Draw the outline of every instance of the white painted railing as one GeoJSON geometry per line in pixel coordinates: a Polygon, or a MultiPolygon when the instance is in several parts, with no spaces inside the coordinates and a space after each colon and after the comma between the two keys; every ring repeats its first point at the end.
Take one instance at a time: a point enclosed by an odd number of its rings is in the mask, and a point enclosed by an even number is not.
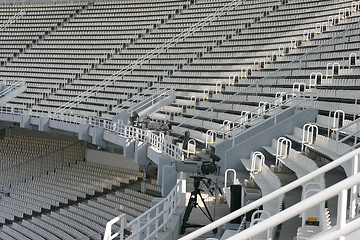
{"type": "Polygon", "coordinates": [[[358,138],[360,135],[360,118],[357,119],[337,129],[335,129],[336,139],[335,152],[339,155],[341,155],[353,150],[357,148],[360,144],[360,142],[358,142],[358,138]],[[353,143],[351,147],[349,144],[349,148],[343,149],[339,146],[343,143],[353,138],[353,143]],[[349,133],[346,137],[342,138],[341,139],[339,134],[343,132],[349,132],[349,133]]]}
{"type": "Polygon", "coordinates": [[[135,112],[142,108],[150,103],[151,103],[151,105],[155,104],[157,100],[161,99],[167,96],[173,95],[175,90],[175,88],[173,88],[167,87],[169,88],[162,89],[157,92],[153,94],[148,98],[143,101],[141,101],[133,106],[127,109],[127,111],[132,117],[133,112],[135,112]]]}
{"type": "Polygon", "coordinates": [[[124,233],[124,229],[131,230],[131,234],[125,239],[157,239],[160,231],[164,231],[168,228],[168,224],[178,207],[185,206],[185,180],[181,172],[179,177],[175,186],[169,194],[169,195],[155,205],[147,211],[142,214],[130,222],[126,224],[126,216],[127,215],[123,214],[115,218],[108,223],[106,227],[104,236],[104,240],[109,240],[113,239],[118,236],[120,237],[115,239],[125,240],[124,233]],[[119,230],[112,234],[112,226],[118,222],[121,222],[119,230]]]}
{"type": "MultiPolygon", "coordinates": [[[[298,106],[302,104],[308,103],[312,104],[317,98],[316,94],[312,92],[289,92],[282,94],[266,104],[266,106],[262,105],[246,113],[233,121],[229,121],[219,129],[217,130],[218,134],[222,135],[224,138],[230,134],[240,129],[246,125],[261,118],[262,117],[278,110],[281,111],[284,106],[290,107],[291,106],[298,106]],[[267,105],[269,108],[266,108],[267,105]]],[[[277,115],[281,112],[278,112],[274,115],[277,115]]]]}
{"type": "Polygon", "coordinates": [[[350,220],[354,218],[356,213],[356,207],[358,191],[358,184],[360,184],[360,175],[358,167],[360,148],[341,157],[312,172],[261,198],[209,224],[204,227],[181,238],[181,240],[187,240],[194,239],[214,229],[223,225],[240,216],[245,214],[253,209],[257,208],[265,203],[282,195],[339,166],[348,161],[352,161],[353,165],[352,176],[333,186],[324,190],[317,194],[287,209],[260,223],[237,234],[230,239],[248,239],[261,233],[281,223],[322,202],[335,196],[339,193],[341,195],[339,207],[337,229],[334,231],[330,232],[324,237],[319,239],[334,239],[339,236],[347,234],[352,230],[360,228],[360,223],[359,219],[352,221],[346,222],[347,207],[347,189],[351,188],[349,213],[348,214],[350,220]],[[353,226],[356,220],[356,227],[353,226]]]}
{"type": "Polygon", "coordinates": [[[165,89],[169,90],[169,88],[162,89],[160,88],[149,88],[142,91],[141,94],[133,95],[134,96],[130,98],[114,107],[112,110],[113,111],[117,109],[117,112],[120,112],[121,109],[126,109],[126,107],[131,108],[129,105],[134,104],[136,104],[137,99],[138,100],[142,101],[146,99],[145,95],[153,95],[157,96],[157,95],[161,94],[167,90],[165,89]]]}
{"type": "Polygon", "coordinates": [[[0,31],[4,30],[12,24],[16,22],[16,20],[17,20],[23,16],[26,12],[25,10],[22,10],[20,11],[0,25],[0,31]]]}
{"type": "Polygon", "coordinates": [[[11,84],[11,85],[7,87],[3,90],[0,93],[0,98],[1,98],[17,88],[17,87],[25,85],[25,82],[21,81],[17,81],[11,84]]]}
{"type": "Polygon", "coordinates": [[[175,145],[166,140],[161,136],[158,135],[151,131],[138,128],[106,120],[88,117],[80,116],[59,115],[52,113],[47,115],[50,120],[58,120],[78,124],[86,124],[92,127],[97,127],[102,128],[106,131],[116,133],[116,134],[127,138],[131,138],[135,140],[145,142],[158,151],[171,158],[177,161],[183,161],[184,159],[183,151],[175,145]]]}
{"type": "Polygon", "coordinates": [[[33,110],[28,108],[8,107],[0,107],[0,114],[17,115],[26,115],[37,118],[42,117],[51,120],[59,121],[67,123],[78,124],[85,124],[91,127],[95,127],[102,128],[106,131],[115,133],[126,138],[132,138],[135,140],[144,142],[148,144],[152,147],[166,156],[171,158],[175,161],[184,161],[184,154],[183,150],[179,148],[162,137],[151,131],[138,128],[107,120],[77,115],[57,114],[53,112],[44,110],[33,110]]]}
{"type": "Polygon", "coordinates": [[[53,120],[67,123],[78,124],[85,124],[91,127],[95,127],[102,128],[106,131],[115,133],[126,138],[132,138],[135,140],[144,142],[148,144],[152,147],[166,156],[171,158],[175,161],[184,161],[184,154],[183,150],[179,148],[175,145],[168,141],[162,136],[158,135],[150,130],[146,130],[126,125],[121,123],[115,122],[108,120],[79,115],[57,114],[53,112],[44,110],[35,110],[27,108],[11,107],[2,106],[4,107],[0,107],[0,114],[17,115],[26,115],[37,118],[41,117],[45,118],[49,120],[53,120]]]}

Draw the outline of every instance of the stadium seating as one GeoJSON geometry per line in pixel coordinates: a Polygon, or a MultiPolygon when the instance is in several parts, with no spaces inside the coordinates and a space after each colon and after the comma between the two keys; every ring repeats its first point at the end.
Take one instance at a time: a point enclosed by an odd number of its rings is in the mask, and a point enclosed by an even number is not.
{"type": "MultiPolygon", "coordinates": [[[[198,146],[212,146],[240,134],[291,107],[291,102],[312,95],[312,107],[320,111],[315,122],[308,122],[303,129],[295,127],[294,133],[272,140],[272,145],[260,149],[277,161],[274,167],[263,164],[261,172],[250,168],[251,158],[240,160],[265,195],[281,187],[281,182],[272,170],[288,168],[299,178],[319,169],[311,157],[334,160],[358,146],[358,118],[360,113],[358,76],[360,72],[359,49],[359,2],[350,0],[323,1],[315,0],[260,0],[238,1],[233,5],[231,0],[166,0],[147,1],[133,0],[90,1],[0,4],[0,80],[10,84],[21,80],[27,86],[26,90],[6,103],[7,107],[25,107],[35,112],[39,110],[68,112],[72,115],[83,115],[97,119],[116,120],[119,113],[165,88],[174,88],[175,101],[152,112],[149,117],[154,121],[167,121],[173,126],[171,136],[178,137],[188,130],[198,146]],[[224,13],[193,31],[201,23],[227,5],[231,6],[224,13]],[[131,67],[155,49],[160,49],[153,58],[131,67]],[[295,148],[287,146],[286,153],[277,152],[290,139],[295,148]],[[164,43],[171,42],[183,34],[187,37],[165,48],[164,43]],[[75,99],[83,99],[73,104],[68,105],[75,99]]],[[[127,213],[129,222],[150,208],[153,197],[122,187],[140,179],[141,173],[84,162],[81,147],[72,142],[20,136],[0,140],[0,171],[6,170],[9,174],[0,176],[0,185],[11,187],[7,195],[1,197],[0,204],[1,239],[101,239],[106,222],[122,213],[127,213]],[[25,164],[43,155],[49,155],[41,169],[25,164]],[[67,163],[60,163],[58,151],[62,151],[67,163]],[[74,144],[70,151],[60,150],[74,144]]],[[[331,211],[321,205],[319,209],[311,209],[301,216],[304,222],[313,216],[323,220],[319,228],[306,226],[305,222],[298,228],[297,239],[306,239],[316,233],[328,229],[331,211]]],[[[303,185],[302,200],[326,188],[324,176],[319,176],[313,185],[303,185]]],[[[282,204],[282,197],[264,205],[264,209],[270,217],[279,212],[282,204]]],[[[351,163],[341,165],[347,177],[352,176],[351,163]]],[[[162,191],[156,184],[148,183],[148,190],[155,192],[162,191]]]]}
{"type": "MultiPolygon", "coordinates": [[[[139,192],[138,186],[130,183],[136,182],[142,176],[141,172],[106,166],[100,164],[77,161],[65,167],[60,168],[29,180],[12,184],[8,196],[3,196],[0,200],[0,209],[4,209],[0,215],[1,223],[5,224],[1,230],[0,239],[7,239],[8,235],[17,238],[22,235],[30,239],[45,239],[52,238],[57,239],[72,238],[101,239],[107,222],[122,213],[129,213],[129,222],[151,207],[153,196],[139,192]],[[33,216],[28,221],[26,216],[33,216]],[[48,210],[51,214],[46,214],[48,210]],[[124,188],[125,184],[129,187],[124,188]]],[[[159,194],[161,190],[150,182],[146,184],[150,192],[159,194]]]]}

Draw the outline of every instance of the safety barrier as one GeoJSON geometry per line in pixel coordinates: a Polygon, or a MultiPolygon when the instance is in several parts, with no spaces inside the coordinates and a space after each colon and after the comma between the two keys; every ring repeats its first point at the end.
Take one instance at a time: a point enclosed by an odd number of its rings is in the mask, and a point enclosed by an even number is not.
{"type": "Polygon", "coordinates": [[[300,178],[269,194],[209,224],[204,227],[181,238],[181,240],[189,240],[194,239],[240,216],[245,214],[253,209],[257,208],[265,203],[282,195],[341,165],[346,162],[352,161],[353,165],[352,170],[353,175],[342,181],[308,198],[253,226],[227,239],[248,239],[266,231],[270,228],[274,227],[311,208],[337,195],[339,196],[338,209],[338,219],[336,228],[321,234],[321,237],[317,236],[316,239],[328,240],[329,239],[336,239],[358,229],[360,225],[360,218],[355,219],[356,211],[358,188],[358,184],[360,184],[360,175],[358,168],[360,149],[357,149],[300,178]],[[351,188],[349,212],[347,212],[348,208],[347,201],[347,189],[351,188]],[[346,218],[347,214],[349,217],[348,221],[346,218]]]}
{"type": "Polygon", "coordinates": [[[116,238],[121,240],[125,239],[124,235],[124,229],[131,229],[131,233],[126,239],[157,239],[160,231],[164,231],[168,228],[168,224],[178,207],[185,206],[185,181],[182,173],[181,172],[179,177],[175,186],[169,194],[169,195],[162,200],[158,203],[135,219],[128,223],[126,223],[126,216],[127,215],[123,214],[115,218],[107,223],[105,231],[104,240],[110,240],[116,238]],[[112,235],[112,226],[118,222],[120,222],[120,229],[112,235]]]}
{"type": "Polygon", "coordinates": [[[25,84],[25,82],[21,81],[17,81],[11,84],[11,85],[7,87],[3,90],[0,93],[0,98],[1,98],[17,88],[17,87],[22,86],[26,85],[25,84]]]}
{"type": "Polygon", "coordinates": [[[127,109],[127,112],[132,116],[134,112],[138,111],[140,109],[146,105],[148,105],[150,102],[152,106],[154,104],[155,104],[157,100],[164,98],[164,97],[173,95],[175,88],[171,88],[169,87],[158,91],[144,101],[142,101],[127,109]]]}
{"type": "Polygon", "coordinates": [[[358,138],[360,135],[360,118],[357,119],[335,130],[335,141],[336,139],[335,152],[339,155],[341,155],[353,150],[357,148],[360,144],[360,142],[358,142],[358,138]],[[346,149],[344,149],[340,148],[340,144],[344,143],[350,139],[353,138],[353,144],[346,149]],[[350,132],[351,133],[341,139],[340,135],[341,132],[350,132]],[[347,131],[347,129],[351,130],[347,131]]]}
{"type": "Polygon", "coordinates": [[[258,107],[251,111],[245,113],[235,120],[229,121],[219,129],[218,128],[217,133],[223,136],[224,139],[227,135],[229,139],[235,137],[230,135],[230,134],[240,129],[246,125],[264,116],[276,111],[276,110],[281,110],[274,114],[277,116],[283,108],[285,106],[289,107],[292,106],[298,106],[303,105],[306,103],[310,103],[310,105],[317,99],[317,95],[311,92],[286,92],[288,93],[282,94],[266,104],[266,106],[262,105],[258,107]]]}
{"type": "Polygon", "coordinates": [[[13,16],[9,18],[9,19],[0,25],[0,31],[4,30],[12,24],[14,23],[24,15],[26,14],[26,12],[24,9],[20,11],[13,16]]]}
{"type": "MultiPolygon", "coordinates": [[[[148,93],[150,95],[151,93],[150,99],[151,97],[154,101],[157,97],[165,95],[171,90],[176,90],[173,88],[163,88],[165,89],[159,88],[148,88],[141,92],[141,95],[137,94],[138,95],[134,95],[130,98],[114,107],[113,107],[112,111],[115,111],[115,109],[118,113],[122,108],[123,110],[133,108],[136,106],[130,107],[128,106],[130,105],[138,100],[139,100],[139,96],[144,96],[144,99],[141,99],[141,101],[145,100],[147,98],[145,97],[148,93]]],[[[131,112],[135,111],[137,110],[134,110],[131,112]]],[[[132,110],[127,110],[130,111],[132,110]]]]}

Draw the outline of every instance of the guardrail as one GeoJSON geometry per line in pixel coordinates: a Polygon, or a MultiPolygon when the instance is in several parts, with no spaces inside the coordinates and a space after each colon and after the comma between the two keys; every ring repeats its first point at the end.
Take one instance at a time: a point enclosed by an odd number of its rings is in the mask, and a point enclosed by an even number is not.
{"type": "Polygon", "coordinates": [[[61,114],[57,114],[51,111],[39,110],[33,110],[28,108],[8,107],[0,107],[0,114],[19,115],[28,115],[37,118],[41,117],[46,118],[49,120],[61,121],[62,122],[76,124],[85,124],[91,127],[97,127],[102,128],[105,130],[127,138],[132,138],[138,141],[142,141],[148,144],[152,147],[166,156],[171,158],[175,161],[184,161],[184,156],[183,151],[175,145],[166,140],[164,136],[155,134],[155,133],[149,130],[146,130],[103,119],[94,118],[85,116],[75,115],[61,114]]]}
{"type": "Polygon", "coordinates": [[[357,148],[360,144],[359,140],[358,139],[360,136],[360,118],[357,119],[340,128],[336,129],[335,130],[335,135],[336,133],[335,140],[336,140],[335,151],[338,155],[341,155],[346,153],[357,148]],[[354,140],[353,145],[348,147],[349,148],[343,149],[339,145],[351,139],[352,137],[354,140]],[[342,138],[339,137],[342,132],[350,132],[346,137],[342,138]],[[350,129],[350,131],[347,131],[347,129],[350,129]]]}
{"type": "MultiPolygon", "coordinates": [[[[353,161],[352,176],[341,182],[295,205],[252,227],[234,236],[232,239],[248,239],[259,234],[276,225],[287,220],[312,207],[334,196],[341,191],[341,202],[339,210],[338,219],[340,219],[340,223],[338,226],[340,237],[345,231],[346,219],[345,219],[347,207],[346,201],[347,189],[351,188],[349,213],[348,215],[351,220],[356,216],[356,210],[358,190],[358,184],[360,183],[359,162],[360,148],[352,152],[347,154],[300,178],[273,192],[213,222],[200,229],[181,238],[181,240],[189,240],[194,239],[238,217],[284,194],[337,167],[348,161],[353,161]]],[[[322,239],[331,239],[330,237],[322,239]]],[[[358,224],[356,228],[360,228],[358,224]]]]}
{"type": "Polygon", "coordinates": [[[12,24],[14,23],[26,13],[26,12],[24,9],[20,11],[13,16],[11,17],[6,21],[0,25],[0,31],[4,30],[12,24]]]}
{"type": "Polygon", "coordinates": [[[167,50],[203,28],[207,25],[221,16],[232,10],[234,7],[243,2],[243,0],[234,0],[227,4],[218,10],[214,13],[206,17],[200,21],[194,24],[188,28],[172,38],[166,41],[161,45],[152,50],[112,75],[101,82],[90,88],[80,95],[72,99],[55,110],[56,113],[61,113],[69,110],[74,107],[81,102],[87,99],[99,91],[103,89],[114,82],[120,79],[127,74],[136,69],[167,50]]]}
{"type": "Polygon", "coordinates": [[[17,81],[11,84],[11,85],[7,87],[3,90],[0,93],[0,98],[1,98],[17,88],[17,87],[22,86],[26,85],[25,84],[25,82],[21,81],[17,81]]]}
{"type": "Polygon", "coordinates": [[[175,213],[177,207],[181,206],[185,206],[185,184],[183,174],[181,172],[179,177],[175,186],[166,198],[165,198],[148,210],[135,219],[128,223],[126,223],[126,215],[122,214],[108,222],[105,231],[104,240],[110,240],[115,238],[121,240],[125,239],[124,237],[124,229],[131,229],[131,233],[126,239],[140,239],[140,234],[142,234],[141,239],[157,239],[160,231],[165,231],[168,227],[169,221],[175,213]],[[120,229],[113,234],[112,233],[112,226],[118,222],[120,222],[120,229]]]}
{"type": "Polygon", "coordinates": [[[130,98],[123,102],[119,104],[114,107],[113,107],[112,111],[116,110],[117,109],[121,110],[122,109],[128,109],[125,107],[131,108],[126,105],[130,104],[129,105],[139,99],[139,96],[144,96],[144,97],[141,101],[145,99],[145,95],[148,94],[157,94],[159,92],[163,91],[163,89],[157,88],[150,88],[143,90],[140,94],[134,95],[130,98]]]}
{"type": "MultiPolygon", "coordinates": [[[[311,105],[313,101],[317,99],[317,95],[312,92],[292,92],[292,91],[280,95],[280,96],[274,98],[272,101],[264,103],[264,104],[252,110],[241,116],[235,120],[229,121],[215,132],[222,135],[224,139],[226,135],[230,138],[235,137],[229,135],[247,125],[256,120],[277,110],[281,110],[282,107],[289,106],[299,106],[307,102],[311,105]],[[232,127],[230,126],[235,125],[232,127]]],[[[278,115],[278,113],[275,114],[278,115]]]]}
{"type": "Polygon", "coordinates": [[[148,98],[142,101],[127,109],[127,111],[132,117],[133,112],[135,112],[137,111],[146,105],[150,103],[151,103],[151,105],[155,104],[157,100],[162,98],[163,97],[168,96],[173,94],[175,90],[175,88],[168,88],[170,87],[163,89],[158,91],[148,98]]]}

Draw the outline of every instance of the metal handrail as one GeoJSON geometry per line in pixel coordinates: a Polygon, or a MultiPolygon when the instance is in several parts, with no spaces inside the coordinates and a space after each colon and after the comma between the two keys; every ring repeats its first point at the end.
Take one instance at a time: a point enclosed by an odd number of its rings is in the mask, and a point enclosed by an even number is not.
{"type": "MultiPolygon", "coordinates": [[[[152,103],[158,99],[164,96],[173,94],[175,90],[175,88],[172,88],[168,87],[164,89],[163,89],[158,92],[154,94],[150,97],[152,103]]],[[[127,112],[131,114],[141,108],[145,105],[149,103],[147,102],[145,103],[141,101],[140,102],[131,107],[127,109],[127,112]]]]}
{"type": "Polygon", "coordinates": [[[166,225],[168,224],[168,220],[172,218],[175,213],[177,207],[184,203],[181,198],[181,194],[185,194],[184,189],[183,177],[183,173],[180,173],[180,176],[176,184],[167,197],[162,200],[147,211],[142,214],[138,217],[127,224],[127,229],[134,225],[138,223],[137,230],[134,234],[134,232],[128,237],[129,239],[133,238],[139,234],[146,229],[147,235],[144,239],[149,239],[153,237],[158,238],[158,232],[162,229],[166,230],[166,225]],[[149,221],[149,217],[155,210],[156,216],[149,221]],[[155,222],[155,228],[150,234],[150,228],[155,222]],[[162,224],[159,224],[159,218],[164,217],[162,224]],[[140,226],[143,220],[147,222],[141,226],[140,226]],[[162,205],[165,208],[161,209],[162,205]]]}
{"type": "Polygon", "coordinates": [[[340,128],[334,130],[336,134],[336,139],[335,152],[339,155],[341,155],[347,152],[357,148],[360,144],[360,142],[358,142],[358,138],[360,133],[360,118],[357,119],[340,128]],[[340,133],[344,131],[347,128],[354,125],[356,124],[356,131],[349,134],[345,137],[341,139],[340,138],[340,133]],[[341,149],[340,144],[341,144],[350,139],[350,138],[354,138],[354,144],[353,146],[349,146],[349,148],[345,149],[341,149]]]}
{"type": "Polygon", "coordinates": [[[16,81],[18,82],[15,82],[11,85],[0,92],[0,98],[6,95],[10,92],[14,90],[19,86],[21,86],[25,85],[25,82],[21,81],[16,81]]]}
{"type": "MultiPolygon", "coordinates": [[[[360,148],[345,155],[302,177],[267,195],[213,222],[181,238],[181,240],[189,240],[194,239],[216,228],[221,226],[234,219],[268,202],[269,201],[281,196],[294,189],[331,170],[339,166],[348,161],[354,160],[354,166],[353,173],[358,172],[358,163],[360,152],[360,148]]],[[[350,216],[354,217],[355,210],[354,201],[355,203],[358,189],[356,184],[360,184],[360,174],[348,178],[340,183],[336,184],[337,188],[346,189],[354,186],[352,189],[352,195],[350,207],[350,216]]],[[[268,225],[264,227],[264,223],[259,223],[253,227],[242,232],[248,231],[245,233],[254,236],[264,231],[272,226],[268,225]]],[[[278,221],[280,215],[281,221],[285,221],[285,218],[291,218],[289,208],[275,215],[278,221]]],[[[334,196],[332,192],[334,188],[331,187],[317,194],[325,197],[334,196]]],[[[241,235],[241,237],[235,239],[249,239],[248,235],[241,235]]],[[[312,202],[313,196],[304,201],[312,202]]],[[[266,223],[268,224],[274,218],[270,218],[266,223]]],[[[314,205],[319,204],[319,202],[313,201],[314,205]]],[[[296,208],[292,210],[296,212],[296,208]]],[[[300,212],[294,215],[298,215],[300,212]]],[[[281,222],[277,222],[276,225],[281,222]]],[[[300,205],[303,201],[299,203],[300,205]]],[[[327,200],[325,199],[321,201],[327,200]]]]}
{"type": "Polygon", "coordinates": [[[292,91],[276,97],[271,101],[267,104],[271,107],[268,109],[264,109],[264,107],[260,106],[232,121],[228,121],[228,123],[217,130],[216,131],[224,136],[229,134],[239,129],[266,114],[268,114],[282,107],[294,102],[294,106],[297,106],[305,102],[309,101],[313,101],[317,99],[317,95],[312,92],[292,92],[292,91]],[[240,122],[240,124],[233,127],[225,131],[223,130],[231,127],[233,123],[237,123],[240,122]],[[282,101],[283,96],[291,95],[292,96],[282,101]],[[281,103],[277,101],[282,100],[281,103]],[[263,110],[260,112],[259,114],[259,110],[263,110]]]}
{"type": "Polygon", "coordinates": [[[4,30],[12,24],[14,23],[25,14],[26,14],[26,11],[23,9],[21,10],[13,16],[11,17],[6,21],[0,25],[0,31],[4,30]]]}
{"type": "MultiPolygon", "coordinates": [[[[114,107],[113,107],[112,111],[116,110],[117,109],[125,109],[126,106],[124,106],[128,103],[130,103],[134,102],[135,98],[138,98],[139,96],[139,94],[135,95],[134,95],[130,98],[123,102],[119,104],[114,107]]],[[[144,96],[148,93],[154,90],[155,90],[155,93],[154,94],[158,93],[158,92],[163,90],[159,88],[158,88],[150,88],[143,90],[140,94],[144,96]]]]}
{"type": "Polygon", "coordinates": [[[120,240],[124,240],[124,229],[132,229],[131,234],[125,239],[132,239],[136,237],[143,232],[145,233],[144,239],[158,238],[158,233],[161,229],[166,230],[168,222],[172,217],[175,213],[176,209],[184,203],[185,186],[183,174],[181,172],[176,184],[167,197],[163,199],[155,205],[139,216],[128,223],[125,222],[127,214],[122,214],[111,220],[110,220],[106,226],[104,237],[104,240],[110,240],[114,238],[112,237],[120,236],[120,240]],[[120,222],[120,229],[116,233],[112,234],[111,228],[116,222],[120,222]],[[155,213],[155,218],[150,216],[155,213]],[[160,223],[161,219],[162,221],[161,225],[160,223]]]}
{"type": "Polygon", "coordinates": [[[94,94],[103,89],[114,82],[118,80],[125,75],[141,66],[145,63],[156,57],[168,49],[174,46],[179,42],[184,40],[196,32],[200,30],[210,23],[226,13],[231,10],[241,2],[246,0],[234,0],[227,4],[218,10],[214,13],[210,15],[198,22],[194,24],[187,29],[183,31],[169,40],[166,41],[161,45],[157,47],[143,56],[132,62],[125,67],[99,83],[87,90],[83,93],[72,99],[55,110],[56,113],[61,113],[69,110],[81,102],[87,99],[94,94]]]}
{"type": "Polygon", "coordinates": [[[311,239],[327,239],[325,240],[334,239],[338,239],[339,236],[343,236],[350,233],[343,232],[343,228],[349,223],[346,222],[347,200],[347,190],[356,185],[360,183],[360,173],[357,174],[346,179],[314,195],[271,217],[243,231],[232,236],[228,240],[248,239],[256,235],[292,218],[304,211],[308,210],[317,205],[322,203],[327,200],[338,195],[338,201],[339,203],[337,229],[340,233],[335,234],[331,231],[322,233],[322,237],[320,238],[317,236],[312,237],[311,239]]]}

